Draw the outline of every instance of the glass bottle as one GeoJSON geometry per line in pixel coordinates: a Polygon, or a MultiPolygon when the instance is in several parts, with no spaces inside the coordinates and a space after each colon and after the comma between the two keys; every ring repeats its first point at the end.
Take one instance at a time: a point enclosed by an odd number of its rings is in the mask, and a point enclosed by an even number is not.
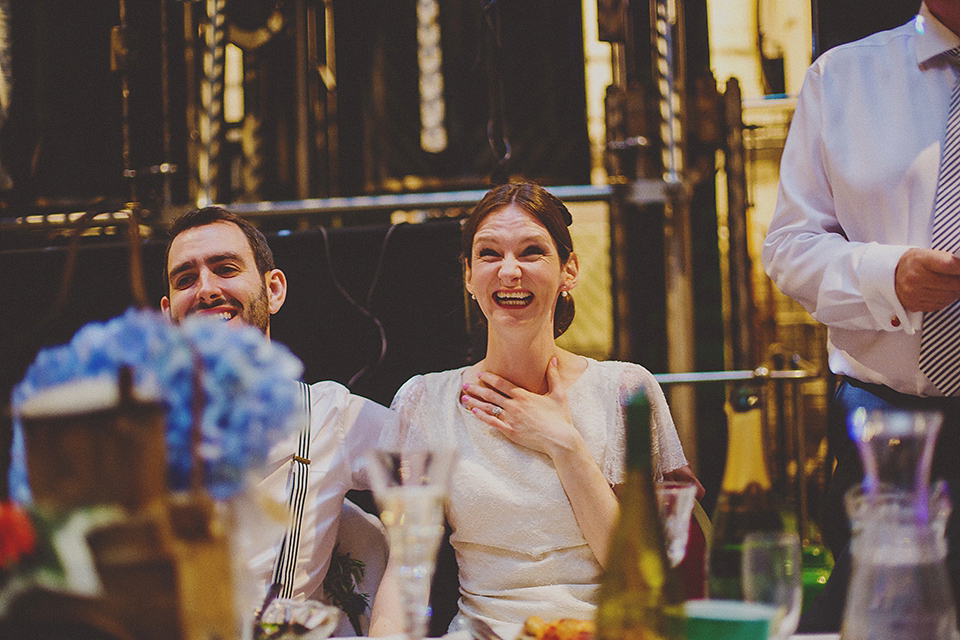
{"type": "Polygon", "coordinates": [[[784,526],[765,461],[763,445],[762,415],[759,396],[750,386],[735,389],[725,407],[728,423],[728,444],[726,464],[713,520],[713,539],[710,551],[708,578],[708,592],[710,598],[741,600],[743,596],[741,580],[741,565],[742,545],[746,534],[753,531],[782,531],[784,526]]]}
{"type": "Polygon", "coordinates": [[[680,640],[685,637],[683,606],[684,594],[677,574],[670,568],[666,555],[664,536],[659,520],[653,483],[651,441],[651,415],[649,401],[642,390],[629,399],[625,405],[627,444],[626,477],[620,497],[620,515],[612,536],[608,560],[599,588],[596,621],[596,640],[680,640]]]}

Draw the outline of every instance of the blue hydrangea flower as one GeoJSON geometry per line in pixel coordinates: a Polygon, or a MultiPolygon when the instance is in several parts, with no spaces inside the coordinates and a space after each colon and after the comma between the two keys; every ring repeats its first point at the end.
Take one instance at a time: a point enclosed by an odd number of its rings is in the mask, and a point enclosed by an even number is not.
{"type": "Polygon", "coordinates": [[[41,350],[13,392],[11,402],[14,413],[14,435],[9,476],[11,496],[21,502],[29,501],[24,442],[18,411],[25,401],[36,392],[74,380],[106,375],[116,378],[124,365],[132,368],[135,388],[146,395],[155,395],[167,405],[168,480],[171,490],[188,489],[192,464],[191,445],[195,372],[197,366],[203,395],[202,440],[199,450],[208,489],[216,499],[225,499],[243,487],[246,471],[264,464],[269,447],[285,435],[298,429],[303,418],[296,382],[303,372],[302,364],[285,346],[270,341],[254,327],[230,327],[216,319],[192,318],[177,326],[157,311],[131,309],[105,323],[91,323],[81,328],[68,344],[41,350]]]}

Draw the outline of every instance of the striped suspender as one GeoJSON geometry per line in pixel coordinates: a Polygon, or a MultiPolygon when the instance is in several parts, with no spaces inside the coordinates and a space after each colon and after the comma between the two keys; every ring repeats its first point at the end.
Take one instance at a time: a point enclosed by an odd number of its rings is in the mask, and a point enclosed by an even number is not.
{"type": "Polygon", "coordinates": [[[311,408],[310,387],[305,383],[299,382],[306,421],[300,432],[298,449],[291,462],[289,481],[290,488],[288,525],[276,559],[272,580],[274,589],[279,588],[277,597],[290,598],[293,594],[294,582],[300,539],[301,527],[307,494],[309,475],[311,435],[311,408]]]}

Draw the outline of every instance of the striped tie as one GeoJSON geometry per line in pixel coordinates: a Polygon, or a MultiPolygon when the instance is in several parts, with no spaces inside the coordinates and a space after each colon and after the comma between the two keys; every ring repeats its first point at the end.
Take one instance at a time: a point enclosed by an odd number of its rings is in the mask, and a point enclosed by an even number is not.
{"type": "MultiPolygon", "coordinates": [[[[940,166],[934,212],[932,247],[954,253],[960,252],[960,80],[953,89],[940,166]]],[[[924,313],[919,361],[920,369],[945,396],[954,396],[960,389],[960,299],[937,311],[924,313]]],[[[960,66],[960,46],[944,53],[953,65],[960,66]]]]}

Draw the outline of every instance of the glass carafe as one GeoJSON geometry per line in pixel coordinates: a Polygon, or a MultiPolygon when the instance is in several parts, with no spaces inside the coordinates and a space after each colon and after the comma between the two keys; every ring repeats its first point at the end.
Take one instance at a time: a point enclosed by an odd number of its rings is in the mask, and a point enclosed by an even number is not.
{"type": "Polygon", "coordinates": [[[862,486],[852,488],[847,495],[847,509],[852,525],[851,547],[853,563],[841,635],[842,640],[913,640],[920,638],[931,640],[958,640],[956,614],[945,564],[946,548],[944,532],[951,505],[941,483],[930,487],[929,477],[934,445],[942,420],[939,413],[859,410],[851,416],[851,434],[859,447],[865,474],[862,486]]]}

